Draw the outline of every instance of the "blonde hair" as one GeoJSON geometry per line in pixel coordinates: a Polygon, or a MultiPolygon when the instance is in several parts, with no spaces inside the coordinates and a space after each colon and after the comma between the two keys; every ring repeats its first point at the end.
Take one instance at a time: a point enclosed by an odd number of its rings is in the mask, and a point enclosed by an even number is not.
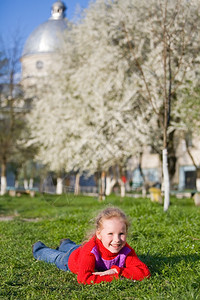
{"type": "Polygon", "coordinates": [[[103,221],[106,220],[113,218],[118,218],[123,220],[126,226],[126,231],[128,231],[129,226],[129,222],[127,217],[123,211],[116,207],[109,207],[101,211],[98,215],[95,220],[95,231],[100,230],[102,227],[103,221]]]}
{"type": "Polygon", "coordinates": [[[88,233],[86,238],[87,240],[88,241],[91,237],[95,235],[98,230],[101,230],[103,223],[104,220],[107,220],[113,218],[118,218],[123,220],[125,224],[126,228],[126,232],[128,232],[128,229],[130,225],[130,223],[127,216],[126,215],[122,210],[116,207],[108,207],[103,210],[99,212],[93,223],[93,229],[88,233]]]}

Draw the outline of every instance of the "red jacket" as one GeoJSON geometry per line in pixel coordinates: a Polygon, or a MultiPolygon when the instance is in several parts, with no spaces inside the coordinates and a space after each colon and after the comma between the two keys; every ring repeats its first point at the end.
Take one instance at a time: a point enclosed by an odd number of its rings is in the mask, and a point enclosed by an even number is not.
{"type": "Polygon", "coordinates": [[[111,261],[117,260],[118,253],[112,253],[104,247],[100,240],[95,236],[86,243],[77,249],[73,251],[69,258],[68,264],[70,271],[78,275],[77,279],[79,283],[88,284],[92,284],[99,283],[103,281],[109,282],[113,280],[114,278],[117,279],[121,276],[129,279],[136,280],[142,280],[146,278],[150,277],[150,271],[144,263],[140,261],[135,252],[127,243],[123,249],[119,253],[126,247],[129,253],[124,256],[125,258],[124,265],[120,267],[116,264],[115,266],[111,261]],[[105,275],[103,276],[91,274],[96,271],[103,271],[98,269],[97,270],[98,263],[97,258],[94,253],[94,247],[100,255],[101,259],[112,266],[109,267],[117,269],[118,273],[111,275],[105,275]]]}

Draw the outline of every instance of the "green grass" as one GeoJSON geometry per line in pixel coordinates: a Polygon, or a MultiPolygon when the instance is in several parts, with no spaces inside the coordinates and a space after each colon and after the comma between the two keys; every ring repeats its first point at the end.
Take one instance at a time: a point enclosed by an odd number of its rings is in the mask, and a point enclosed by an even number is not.
{"type": "Polygon", "coordinates": [[[104,202],[100,203],[93,197],[66,195],[59,196],[38,195],[34,198],[24,196],[13,198],[8,196],[0,198],[0,216],[14,216],[12,221],[0,221],[0,299],[80,299],[159,299],[188,299],[200,299],[200,207],[195,207],[192,199],[171,199],[171,205],[167,213],[163,213],[163,207],[146,199],[125,198],[122,203],[116,196],[111,196],[104,202]],[[32,255],[32,244],[39,239],[51,247],[56,247],[62,238],[67,237],[79,243],[84,239],[85,234],[90,226],[90,220],[95,216],[97,211],[110,204],[115,205],[121,208],[130,216],[131,226],[127,242],[134,248],[140,259],[146,263],[151,270],[152,278],[139,282],[134,282],[126,279],[90,286],[78,285],[75,275],[69,272],[63,272],[52,265],[36,261],[32,255]]]}

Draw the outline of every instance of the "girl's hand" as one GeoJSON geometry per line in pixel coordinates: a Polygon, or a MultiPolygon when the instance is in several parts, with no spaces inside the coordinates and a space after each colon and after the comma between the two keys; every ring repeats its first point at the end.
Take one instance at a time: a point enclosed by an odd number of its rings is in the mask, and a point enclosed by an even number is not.
{"type": "Polygon", "coordinates": [[[118,273],[117,269],[113,268],[114,269],[110,269],[105,271],[99,272],[95,272],[91,274],[95,275],[103,276],[106,275],[110,275],[117,274],[118,273]]]}

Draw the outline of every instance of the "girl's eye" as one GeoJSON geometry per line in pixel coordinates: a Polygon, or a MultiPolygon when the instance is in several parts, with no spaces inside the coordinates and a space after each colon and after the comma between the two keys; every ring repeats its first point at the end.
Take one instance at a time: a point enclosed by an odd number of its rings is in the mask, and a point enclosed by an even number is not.
{"type": "Polygon", "coordinates": [[[120,235],[124,235],[126,233],[121,232],[123,233],[120,233],[120,235]]]}
{"type": "Polygon", "coordinates": [[[112,233],[108,233],[108,235],[112,235],[112,233]]]}

